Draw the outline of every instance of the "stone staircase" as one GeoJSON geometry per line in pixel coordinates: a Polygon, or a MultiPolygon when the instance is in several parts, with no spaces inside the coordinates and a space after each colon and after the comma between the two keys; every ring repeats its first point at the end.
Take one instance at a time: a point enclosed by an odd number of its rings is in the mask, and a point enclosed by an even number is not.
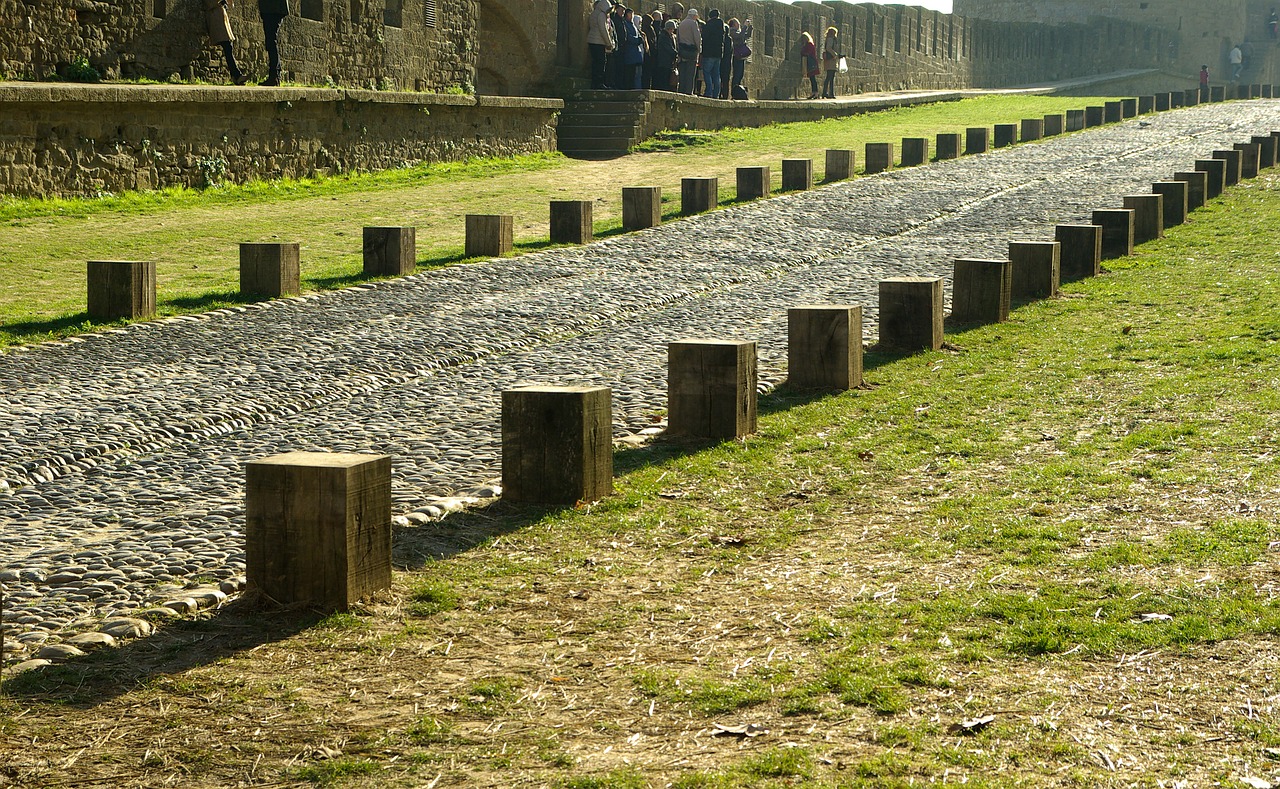
{"type": "Polygon", "coordinates": [[[565,99],[565,107],[560,116],[557,128],[558,147],[561,152],[573,158],[596,159],[615,158],[626,154],[631,147],[641,141],[643,122],[648,111],[651,97],[649,91],[582,90],[565,99]]]}

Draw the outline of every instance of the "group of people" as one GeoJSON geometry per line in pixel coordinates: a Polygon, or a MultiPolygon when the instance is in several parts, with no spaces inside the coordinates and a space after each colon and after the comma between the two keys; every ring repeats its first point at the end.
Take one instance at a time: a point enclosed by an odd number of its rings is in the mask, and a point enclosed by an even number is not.
{"type": "Polygon", "coordinates": [[[595,0],[589,21],[587,39],[591,62],[591,88],[596,89],[647,89],[673,91],[719,99],[748,98],[743,83],[746,62],[751,56],[752,21],[722,20],[718,9],[710,9],[704,22],[696,8],[685,9],[681,3],[673,4],[669,13],[660,11],[637,15],[633,10],[614,0],[595,0]]]}
{"type": "MultiPolygon", "coordinates": [[[[249,78],[240,68],[235,58],[232,45],[236,39],[231,26],[228,10],[232,0],[203,0],[206,13],[207,30],[211,43],[221,46],[230,76],[236,85],[244,85],[249,78]]],[[[289,0],[256,0],[263,26],[266,52],[268,56],[268,78],[259,84],[266,86],[279,86],[281,77],[281,65],[278,42],[279,30],[283,21],[290,13],[289,0]]]]}
{"type": "Polygon", "coordinates": [[[835,89],[836,74],[847,70],[847,64],[838,47],[838,30],[834,27],[829,27],[825,30],[820,70],[817,47],[811,35],[806,31],[801,33],[801,56],[805,70],[805,75],[810,82],[811,92],[808,99],[816,99],[820,97],[816,77],[824,70],[825,75],[821,98],[836,98],[835,89]]]}

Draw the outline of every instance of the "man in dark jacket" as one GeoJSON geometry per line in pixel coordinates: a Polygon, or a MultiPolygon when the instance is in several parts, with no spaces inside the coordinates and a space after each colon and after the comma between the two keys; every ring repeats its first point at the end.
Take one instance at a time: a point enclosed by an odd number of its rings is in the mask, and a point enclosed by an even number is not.
{"type": "Polygon", "coordinates": [[[276,86],[280,85],[281,67],[278,45],[278,33],[282,22],[289,13],[289,0],[258,0],[258,5],[263,24],[266,51],[268,55],[269,67],[268,79],[259,84],[265,86],[276,86]]]}
{"type": "Polygon", "coordinates": [[[724,50],[724,42],[726,38],[726,28],[718,9],[711,9],[708,15],[708,19],[702,31],[702,45],[701,58],[706,98],[720,98],[720,65],[724,50]]]}

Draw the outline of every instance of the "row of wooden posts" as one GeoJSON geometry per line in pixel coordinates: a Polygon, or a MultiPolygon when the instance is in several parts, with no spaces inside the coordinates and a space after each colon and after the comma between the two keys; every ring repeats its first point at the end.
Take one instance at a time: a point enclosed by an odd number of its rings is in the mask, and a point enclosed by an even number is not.
{"type": "MultiPolygon", "coordinates": [[[[305,602],[328,608],[346,608],[360,598],[391,585],[391,457],[386,455],[289,453],[246,464],[247,576],[250,586],[283,603],[305,602]]],[[[952,320],[976,325],[1007,320],[1013,302],[1054,297],[1062,280],[1098,275],[1103,260],[1131,254],[1136,244],[1157,238],[1227,187],[1277,164],[1280,130],[1195,161],[1195,169],[1152,184],[1152,193],[1125,196],[1122,207],[1095,210],[1088,224],[1056,225],[1053,241],[1011,241],[1006,260],[959,259],[954,262],[952,320]]],[[[502,498],[521,503],[564,505],[601,499],[613,493],[612,389],[602,386],[529,386],[501,392],[502,498]]],[[[757,345],[754,340],[687,340],[668,344],[668,435],[697,439],[726,440],[753,434],[757,423],[757,345]]],[[[841,304],[792,306],[788,311],[788,384],[797,388],[834,391],[856,388],[862,383],[863,319],[861,306],[841,304]]],[[[944,332],[942,277],[895,277],[879,282],[879,338],[881,346],[906,351],[941,348],[944,332]]]]}
{"type": "MultiPolygon", "coordinates": [[[[1010,124],[970,128],[962,133],[939,133],[934,140],[933,159],[946,160],[1114,122],[1151,112],[1196,105],[1202,100],[1199,89],[1123,99],[1010,124]]],[[[144,319],[156,314],[156,265],[149,261],[89,261],[87,311],[92,320],[144,319]]],[[[276,298],[300,294],[300,248],[298,243],[244,243],[240,245],[240,292],[276,298]]],[[[363,232],[363,272],[368,276],[406,276],[416,267],[416,229],[412,227],[364,227],[363,232]]],[[[514,216],[469,214],[465,218],[465,256],[470,257],[497,257],[511,253],[514,243],[514,216]]],[[[557,200],[550,203],[549,238],[553,244],[586,244],[593,239],[593,203],[588,200],[557,200]]],[[[893,169],[897,160],[904,167],[930,162],[930,139],[921,137],[903,138],[896,158],[893,142],[866,143],[863,172],[871,175],[893,169]]],[[[639,186],[622,188],[623,227],[630,232],[656,226],[662,222],[662,187],[639,186]]],[[[681,214],[690,215],[711,211],[718,204],[719,182],[716,177],[687,177],[681,181],[681,214]]],[[[739,202],[767,197],[771,193],[772,173],[768,165],[739,167],[736,171],[736,196],[739,202]]],[[[782,191],[808,190],[813,187],[813,160],[785,158],[782,162],[782,191]]],[[[825,181],[832,182],[851,178],[855,171],[855,151],[834,149],[825,151],[825,181]]],[[[1240,98],[1280,96],[1272,85],[1241,85],[1240,98]]],[[[1215,86],[1207,100],[1225,101],[1224,86],[1215,86]]]]}

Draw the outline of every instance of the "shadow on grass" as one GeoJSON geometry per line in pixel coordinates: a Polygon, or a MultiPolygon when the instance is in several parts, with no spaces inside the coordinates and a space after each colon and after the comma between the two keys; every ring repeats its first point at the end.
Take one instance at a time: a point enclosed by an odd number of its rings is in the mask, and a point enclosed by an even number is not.
{"type": "Polygon", "coordinates": [[[251,303],[268,299],[267,297],[256,294],[248,294],[229,290],[211,292],[190,296],[177,297],[166,299],[159,304],[163,306],[170,306],[186,312],[195,312],[206,311],[230,305],[237,305],[251,303]]]}
{"type": "Polygon", "coordinates": [[[78,313],[41,321],[24,321],[4,324],[0,324],[0,334],[7,335],[16,341],[31,341],[86,332],[95,326],[114,325],[110,323],[96,324],[89,319],[87,312],[78,313]]]}

